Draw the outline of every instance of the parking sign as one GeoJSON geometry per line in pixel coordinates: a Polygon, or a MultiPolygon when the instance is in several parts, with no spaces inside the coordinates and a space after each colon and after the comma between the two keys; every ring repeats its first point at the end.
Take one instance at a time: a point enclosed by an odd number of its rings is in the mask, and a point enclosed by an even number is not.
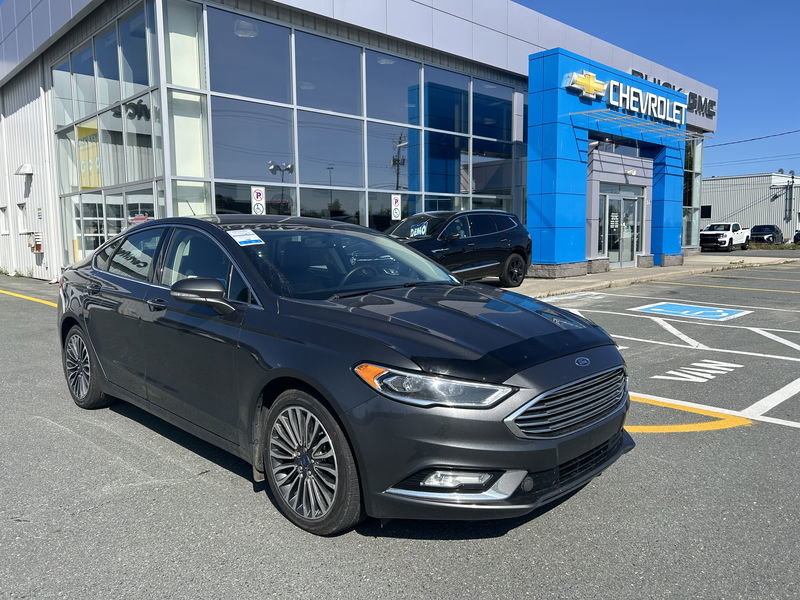
{"type": "Polygon", "coordinates": [[[399,194],[391,194],[391,217],[392,221],[397,221],[402,220],[401,195],[399,194]]]}
{"type": "Polygon", "coordinates": [[[252,214],[259,215],[265,214],[265,187],[261,186],[251,186],[251,210],[252,214]]]}

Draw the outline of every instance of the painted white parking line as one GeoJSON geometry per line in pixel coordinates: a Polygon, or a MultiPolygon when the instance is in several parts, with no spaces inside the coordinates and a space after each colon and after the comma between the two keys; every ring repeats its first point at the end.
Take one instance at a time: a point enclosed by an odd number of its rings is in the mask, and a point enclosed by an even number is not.
{"type": "Polygon", "coordinates": [[[707,405],[671,399],[645,394],[631,392],[631,394],[639,397],[682,406],[721,413],[745,418],[758,421],[790,427],[800,429],[800,422],[791,421],[758,415],[751,415],[741,411],[736,411],[707,405]]]}
{"type": "MultiPolygon", "coordinates": [[[[702,351],[707,352],[713,352],[749,356],[794,362],[800,362],[800,357],[792,357],[736,350],[706,347],[702,351]]],[[[644,339],[610,333],[613,338],[660,345],[693,350],[701,350],[688,345],[644,339]]]]}
{"type": "Polygon", "coordinates": [[[750,328],[751,331],[792,348],[796,350],[800,350],[800,345],[780,337],[766,330],[758,328],[750,328]]]}
{"type": "Polygon", "coordinates": [[[738,368],[743,368],[744,365],[705,359],[685,367],[681,367],[676,370],[667,371],[665,375],[656,375],[651,377],[651,379],[658,379],[700,383],[704,383],[721,375],[731,372],[738,368]]]}
{"type": "Polygon", "coordinates": [[[751,418],[757,417],[762,415],[798,393],[800,392],[800,378],[799,378],[790,383],[747,408],[742,411],[742,415],[751,418]]]}
{"type": "Polygon", "coordinates": [[[701,349],[707,349],[708,347],[685,334],[679,331],[679,330],[663,319],[658,318],[651,319],[663,328],[694,348],[701,349]]]}

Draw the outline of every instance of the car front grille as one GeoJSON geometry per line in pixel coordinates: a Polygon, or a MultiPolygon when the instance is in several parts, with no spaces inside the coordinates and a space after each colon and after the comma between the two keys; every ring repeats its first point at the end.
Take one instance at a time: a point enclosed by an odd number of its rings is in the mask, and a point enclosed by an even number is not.
{"type": "Polygon", "coordinates": [[[528,405],[507,419],[506,423],[517,436],[529,438],[551,438],[561,436],[584,428],[604,418],[612,412],[623,402],[627,400],[626,374],[624,368],[617,368],[544,393],[536,398],[528,405]]]}

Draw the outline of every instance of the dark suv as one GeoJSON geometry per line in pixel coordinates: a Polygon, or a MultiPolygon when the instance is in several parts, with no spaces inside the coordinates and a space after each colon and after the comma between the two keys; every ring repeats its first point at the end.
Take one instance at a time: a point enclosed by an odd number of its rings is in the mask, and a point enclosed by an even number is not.
{"type": "Polygon", "coordinates": [[[757,225],[752,227],[751,232],[751,242],[755,243],[778,244],[782,244],[784,241],[783,231],[775,225],[757,225]]]}
{"type": "Polygon", "coordinates": [[[520,285],[524,279],[531,257],[531,238],[516,215],[503,211],[490,210],[456,211],[436,211],[415,214],[398,223],[386,232],[432,258],[463,279],[474,280],[497,275],[504,287],[515,287],[520,285]]]}

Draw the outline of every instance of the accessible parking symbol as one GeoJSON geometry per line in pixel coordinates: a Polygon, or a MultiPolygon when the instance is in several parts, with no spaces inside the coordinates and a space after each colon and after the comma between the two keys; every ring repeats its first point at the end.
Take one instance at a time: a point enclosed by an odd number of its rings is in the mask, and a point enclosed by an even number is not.
{"type": "Polygon", "coordinates": [[[666,316],[692,318],[697,319],[715,321],[725,321],[743,316],[752,312],[752,311],[739,310],[727,308],[676,303],[664,302],[660,302],[635,308],[629,310],[666,316]]]}

